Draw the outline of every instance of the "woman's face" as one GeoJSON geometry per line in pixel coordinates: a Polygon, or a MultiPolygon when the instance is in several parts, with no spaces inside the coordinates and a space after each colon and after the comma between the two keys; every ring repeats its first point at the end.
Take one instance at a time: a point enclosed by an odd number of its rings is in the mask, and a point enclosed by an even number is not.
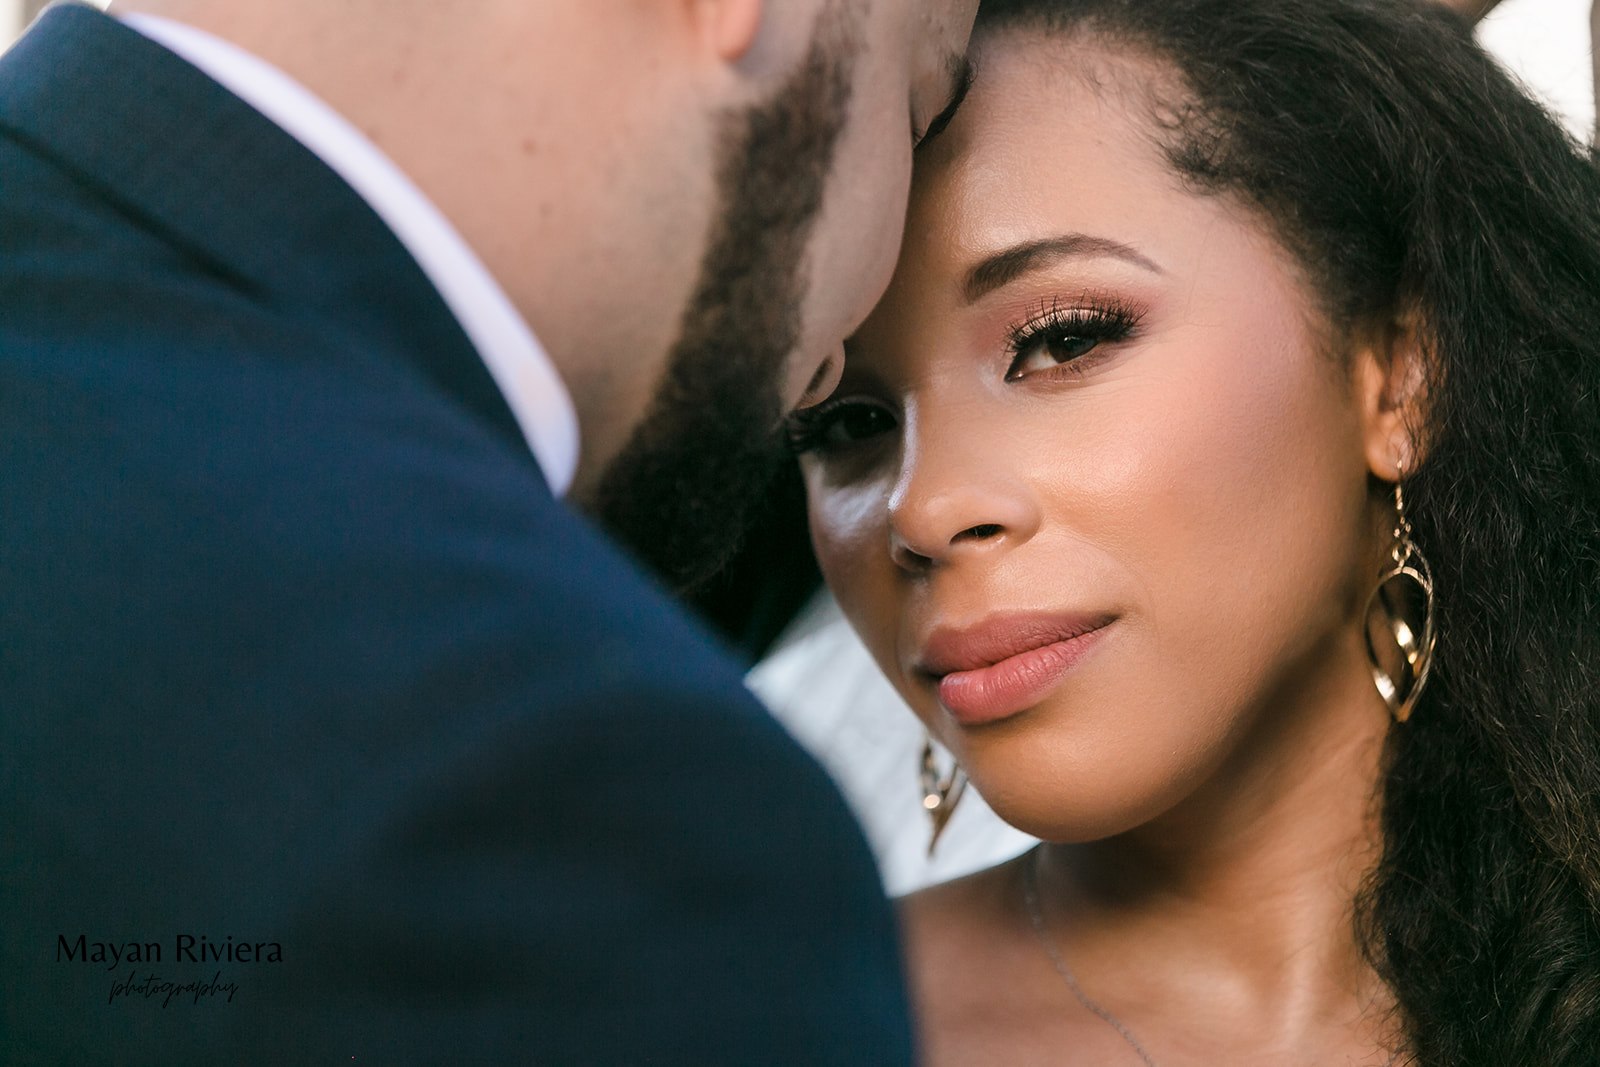
{"type": "Polygon", "coordinates": [[[1097,840],[1152,820],[1283,731],[1283,721],[1358,677],[1377,706],[1361,655],[1359,619],[1378,559],[1358,393],[1294,261],[1253,213],[1224,198],[1187,191],[1157,149],[1138,84],[1165,77],[1158,65],[1084,44],[1009,32],[978,43],[979,80],[955,122],[919,162],[904,251],[891,290],[851,346],[844,385],[799,431],[816,446],[804,458],[818,558],[846,614],[917,715],[958,757],[986,798],[1013,824],[1053,840],[1097,840]]]}

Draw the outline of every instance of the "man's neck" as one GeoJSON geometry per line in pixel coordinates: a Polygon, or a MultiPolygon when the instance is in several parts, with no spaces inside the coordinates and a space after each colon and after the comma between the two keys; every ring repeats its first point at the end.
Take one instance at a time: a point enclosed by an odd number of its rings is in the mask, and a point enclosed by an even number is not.
{"type": "Polygon", "coordinates": [[[453,224],[537,334],[573,396],[583,434],[580,485],[605,466],[643,416],[673,342],[711,223],[711,176],[662,165],[665,160],[710,157],[711,120],[671,106],[669,87],[648,90],[643,73],[617,68],[617,52],[649,50],[649,41],[630,42],[625,35],[649,29],[605,14],[611,7],[440,0],[277,0],[273,5],[223,0],[115,0],[113,14],[147,13],[185,23],[238,46],[288,74],[343,116],[392,159],[453,224]],[[682,265],[649,258],[663,249],[681,250],[682,265]],[[698,181],[706,187],[703,199],[692,195],[698,181]]]}

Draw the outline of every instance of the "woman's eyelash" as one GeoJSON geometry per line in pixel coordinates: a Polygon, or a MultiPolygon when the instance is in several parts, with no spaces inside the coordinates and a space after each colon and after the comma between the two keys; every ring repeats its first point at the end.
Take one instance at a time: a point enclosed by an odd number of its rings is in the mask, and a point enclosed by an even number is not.
{"type": "Polygon", "coordinates": [[[816,407],[792,412],[784,420],[784,442],[790,455],[796,457],[815,451],[820,445],[820,420],[817,413],[819,408],[827,407],[825,403],[816,407]]]}
{"type": "Polygon", "coordinates": [[[791,413],[785,421],[785,439],[790,454],[796,456],[843,447],[893,429],[898,425],[893,415],[880,404],[859,397],[847,396],[828,400],[814,407],[791,413]]]}
{"type": "Polygon", "coordinates": [[[1125,304],[1110,299],[1085,299],[1065,308],[1058,298],[1042,304],[1025,319],[1009,327],[1007,333],[1009,345],[1016,350],[1046,331],[1071,329],[1098,337],[1108,337],[1114,333],[1125,336],[1133,331],[1141,316],[1125,304]]]}
{"type": "Polygon", "coordinates": [[[1054,349],[1055,363],[1065,373],[1080,373],[1077,361],[1085,359],[1100,343],[1123,341],[1134,335],[1142,316],[1135,309],[1114,300],[1089,299],[1064,308],[1057,299],[1045,304],[1026,319],[1010,327],[1007,332],[1007,347],[1013,358],[1007,379],[1019,378],[1018,366],[1041,345],[1054,349]]]}

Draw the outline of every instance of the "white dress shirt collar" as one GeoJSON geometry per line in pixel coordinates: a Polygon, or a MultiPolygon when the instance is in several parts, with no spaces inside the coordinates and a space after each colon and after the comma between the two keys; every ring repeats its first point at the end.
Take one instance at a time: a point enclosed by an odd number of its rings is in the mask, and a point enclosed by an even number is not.
{"type": "Polygon", "coordinates": [[[426,196],[367,136],[299,83],[274,66],[228,42],[185,24],[152,15],[128,14],[121,21],[191,63],[290,134],[342,177],[382,218],[432,282],[474,346],[501,391],[555,495],[562,496],[572,484],[579,456],[578,420],[571,396],[555,367],[509,298],[451,223],[426,196]]]}

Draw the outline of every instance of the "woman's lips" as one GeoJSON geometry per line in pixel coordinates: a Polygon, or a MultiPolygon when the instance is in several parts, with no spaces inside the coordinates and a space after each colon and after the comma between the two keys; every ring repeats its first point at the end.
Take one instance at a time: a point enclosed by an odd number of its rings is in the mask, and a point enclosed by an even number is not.
{"type": "Polygon", "coordinates": [[[992,620],[970,630],[936,632],[925,648],[918,668],[937,679],[940,700],[960,724],[971,726],[996,721],[1033,707],[1046,697],[1097,642],[1113,620],[1110,616],[1029,616],[992,620]]]}

